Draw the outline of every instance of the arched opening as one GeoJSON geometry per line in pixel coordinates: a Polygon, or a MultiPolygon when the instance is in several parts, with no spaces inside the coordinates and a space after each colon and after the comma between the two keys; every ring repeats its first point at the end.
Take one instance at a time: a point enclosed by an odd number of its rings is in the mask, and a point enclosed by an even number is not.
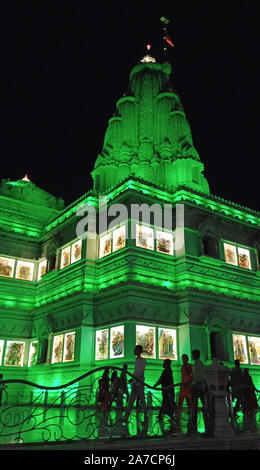
{"type": "Polygon", "coordinates": [[[47,359],[48,345],[48,339],[44,338],[39,341],[39,347],[37,363],[39,364],[43,364],[46,363],[47,359]]]}
{"type": "Polygon", "coordinates": [[[221,331],[212,331],[210,334],[210,342],[211,358],[215,357],[222,361],[228,361],[229,357],[225,339],[225,335],[226,334],[221,331]]]}
{"type": "Polygon", "coordinates": [[[202,242],[203,252],[204,255],[212,257],[217,258],[219,257],[218,242],[216,238],[214,236],[210,235],[204,235],[203,238],[202,242]]]}

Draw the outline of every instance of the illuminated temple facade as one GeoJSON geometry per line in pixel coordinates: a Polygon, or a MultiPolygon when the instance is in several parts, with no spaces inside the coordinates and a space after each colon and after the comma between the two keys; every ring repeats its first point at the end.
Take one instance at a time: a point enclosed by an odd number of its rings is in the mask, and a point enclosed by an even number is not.
{"type": "Polygon", "coordinates": [[[65,383],[96,367],[127,364],[132,372],[135,358],[133,352],[135,344],[142,344],[147,361],[146,382],[153,385],[161,372],[164,358],[171,358],[175,381],[180,380],[181,354],[186,353],[191,357],[191,349],[201,349],[201,358],[207,365],[214,356],[231,368],[238,357],[243,367],[248,367],[256,386],[260,384],[260,213],[212,195],[203,172],[204,166],[194,146],[190,129],[179,97],[170,82],[171,68],[169,63],[159,64],[149,57],[135,66],[130,74],[128,89],[117,102],[114,115],[109,121],[102,149],[96,160],[92,174],[94,182],[93,189],[67,207],[58,199],[39,188],[26,177],[17,181],[2,180],[0,189],[0,372],[4,379],[17,378],[52,386],[65,383]],[[108,210],[108,227],[97,217],[97,239],[77,235],[77,227],[85,214],[82,207],[87,204],[94,208],[98,216],[108,210]],[[155,206],[149,220],[135,218],[131,209],[133,204],[155,206]],[[166,211],[172,214],[172,226],[158,223],[158,214],[166,211]],[[113,204],[120,204],[126,209],[125,216],[118,224],[113,204]]]}

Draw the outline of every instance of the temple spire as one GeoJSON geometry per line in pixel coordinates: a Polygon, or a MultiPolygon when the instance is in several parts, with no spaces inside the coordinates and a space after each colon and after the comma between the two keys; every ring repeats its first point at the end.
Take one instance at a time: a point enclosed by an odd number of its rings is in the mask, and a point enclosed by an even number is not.
{"type": "Polygon", "coordinates": [[[184,186],[209,195],[209,186],[203,174],[204,167],[197,151],[194,147],[190,127],[185,115],[180,99],[170,83],[171,67],[170,63],[163,63],[153,62],[148,59],[136,65],[130,72],[130,78],[126,93],[117,101],[115,113],[109,120],[103,144],[103,148],[97,158],[92,174],[94,181],[94,189],[100,192],[105,192],[126,179],[134,176],[152,184],[163,187],[168,191],[175,192],[179,186],[184,186]]]}

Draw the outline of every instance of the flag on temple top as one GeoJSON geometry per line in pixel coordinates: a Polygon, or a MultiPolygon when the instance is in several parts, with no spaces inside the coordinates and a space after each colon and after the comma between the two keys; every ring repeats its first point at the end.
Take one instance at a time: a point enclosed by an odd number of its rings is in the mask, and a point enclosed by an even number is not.
{"type": "Polygon", "coordinates": [[[168,24],[169,24],[170,21],[166,18],[162,16],[160,19],[163,23],[168,24]]]}
{"type": "Polygon", "coordinates": [[[171,39],[168,34],[167,34],[165,38],[165,40],[167,43],[168,44],[173,47],[174,47],[174,45],[172,41],[171,40],[171,39]]]}

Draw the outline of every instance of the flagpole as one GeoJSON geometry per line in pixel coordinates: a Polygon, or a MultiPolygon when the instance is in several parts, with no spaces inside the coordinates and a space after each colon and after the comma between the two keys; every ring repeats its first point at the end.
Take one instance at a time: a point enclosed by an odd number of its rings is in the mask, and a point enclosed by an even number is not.
{"type": "Polygon", "coordinates": [[[164,53],[165,61],[167,60],[167,53],[168,51],[167,44],[171,45],[171,47],[174,47],[174,45],[171,40],[168,34],[167,27],[167,26],[170,22],[167,18],[163,17],[161,17],[160,20],[163,24],[163,39],[164,45],[163,49],[164,53]]]}
{"type": "Polygon", "coordinates": [[[163,33],[164,37],[163,35],[164,46],[163,51],[164,49],[164,56],[166,62],[167,59],[167,54],[168,50],[166,45],[167,29],[166,27],[163,27],[163,33]]]}

